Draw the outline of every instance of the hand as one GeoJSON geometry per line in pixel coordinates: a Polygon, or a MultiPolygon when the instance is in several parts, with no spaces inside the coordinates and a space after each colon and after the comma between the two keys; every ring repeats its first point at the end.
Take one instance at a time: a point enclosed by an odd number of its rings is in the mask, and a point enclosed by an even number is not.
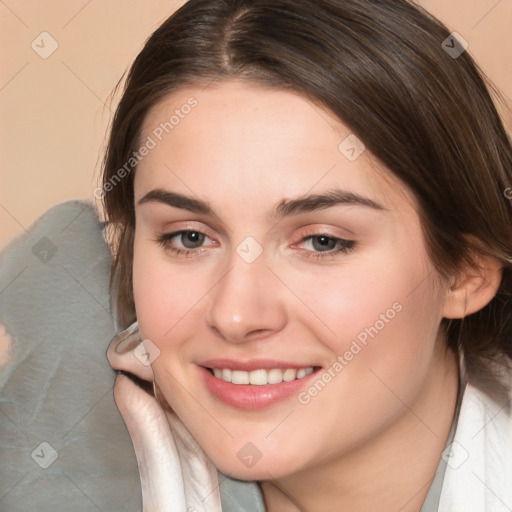
{"type": "MultiPolygon", "coordinates": [[[[154,397],[145,391],[127,376],[118,373],[115,381],[114,398],[131,436],[140,472],[144,512],[221,512],[221,508],[217,470],[190,434],[181,420],[172,412],[165,412],[154,397]]],[[[143,366],[132,353],[138,344],[135,339],[138,334],[137,326],[133,325],[125,332],[115,337],[108,350],[108,357],[111,364],[115,369],[135,374],[140,378],[148,377],[148,368],[138,370],[137,365],[143,366]]]]}

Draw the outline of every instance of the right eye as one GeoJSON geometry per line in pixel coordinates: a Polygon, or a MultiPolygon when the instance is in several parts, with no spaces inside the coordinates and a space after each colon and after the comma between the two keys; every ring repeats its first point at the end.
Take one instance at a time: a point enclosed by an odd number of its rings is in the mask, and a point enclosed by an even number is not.
{"type": "Polygon", "coordinates": [[[164,249],[176,255],[183,254],[185,255],[197,252],[203,245],[206,240],[212,240],[205,234],[196,230],[182,230],[158,236],[157,241],[164,249]]]}

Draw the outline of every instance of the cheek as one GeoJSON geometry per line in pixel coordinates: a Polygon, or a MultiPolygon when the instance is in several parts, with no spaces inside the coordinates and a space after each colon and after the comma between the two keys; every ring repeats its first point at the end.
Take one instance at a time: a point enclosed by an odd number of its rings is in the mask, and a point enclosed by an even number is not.
{"type": "Polygon", "coordinates": [[[136,312],[142,337],[152,339],[163,353],[177,351],[180,346],[180,340],[184,341],[190,337],[190,326],[198,326],[201,313],[201,301],[206,296],[211,285],[208,279],[210,273],[200,272],[194,272],[189,269],[178,269],[175,265],[171,265],[165,253],[161,248],[142,233],[136,233],[134,247],[133,276],[133,289],[136,312]],[[165,345],[162,340],[166,340],[165,345]]]}
{"type": "Polygon", "coordinates": [[[152,253],[154,252],[145,242],[141,240],[141,236],[136,234],[134,246],[133,275],[133,289],[135,305],[139,325],[144,337],[148,337],[145,327],[152,325],[154,331],[159,328],[163,328],[169,309],[172,304],[167,303],[168,295],[165,291],[167,288],[167,284],[161,273],[161,266],[152,253]]]}
{"type": "Polygon", "coordinates": [[[288,277],[289,281],[296,283],[296,292],[315,315],[297,315],[296,321],[304,323],[306,318],[311,318],[307,324],[316,339],[329,349],[331,356],[331,367],[337,362],[333,370],[336,375],[343,373],[346,377],[337,384],[347,390],[348,376],[355,389],[368,388],[368,378],[375,382],[376,377],[372,372],[382,377],[390,387],[412,392],[411,383],[419,382],[428,369],[432,359],[437,333],[442,316],[442,291],[435,283],[435,272],[423,253],[410,254],[400,257],[396,250],[381,251],[378,258],[357,263],[323,278],[311,279],[298,275],[288,277]]]}
{"type": "Polygon", "coordinates": [[[399,338],[398,333],[413,330],[417,333],[431,335],[424,330],[439,323],[442,303],[442,296],[433,284],[433,269],[422,254],[408,254],[404,257],[391,250],[383,250],[366,257],[347,261],[347,265],[325,270],[312,275],[298,270],[282,270],[283,280],[294,284],[293,291],[307,308],[295,307],[289,309],[297,322],[308,321],[308,327],[336,353],[348,349],[347,342],[357,339],[363,344],[370,339],[393,332],[392,338],[399,338]]]}
{"type": "MultiPolygon", "coordinates": [[[[441,317],[442,295],[431,279],[424,279],[430,272],[418,264],[402,262],[393,264],[365,266],[365,272],[354,271],[343,278],[326,280],[321,289],[309,287],[308,304],[314,312],[321,312],[321,321],[335,333],[327,334],[327,329],[312,319],[308,327],[330,352],[331,356],[324,379],[319,379],[299,395],[300,412],[317,426],[321,422],[325,438],[342,451],[349,448],[351,444],[373,436],[401,415],[415,402],[429,373],[435,354],[436,335],[441,317]]],[[[323,450],[322,441],[318,440],[317,450],[323,450]]],[[[312,444],[312,439],[308,438],[303,441],[312,444]]],[[[303,292],[308,288],[304,282],[303,292]]]]}
{"type": "Polygon", "coordinates": [[[375,421],[375,428],[379,427],[378,422],[390,419],[402,409],[403,403],[412,403],[420,389],[432,364],[439,325],[442,317],[442,289],[436,285],[434,269],[427,263],[418,263],[424,260],[421,254],[407,259],[387,258],[383,256],[374,265],[366,264],[359,269],[352,268],[350,274],[336,279],[326,280],[322,289],[309,290],[310,308],[321,312],[323,323],[331,328],[332,335],[326,335],[326,330],[310,325],[317,337],[330,349],[331,357],[328,391],[324,392],[323,384],[316,387],[321,390],[309,389],[301,398],[301,403],[312,405],[311,412],[323,415],[333,401],[344,405],[337,412],[331,408],[331,424],[335,425],[345,417],[381,418],[375,421]]]}

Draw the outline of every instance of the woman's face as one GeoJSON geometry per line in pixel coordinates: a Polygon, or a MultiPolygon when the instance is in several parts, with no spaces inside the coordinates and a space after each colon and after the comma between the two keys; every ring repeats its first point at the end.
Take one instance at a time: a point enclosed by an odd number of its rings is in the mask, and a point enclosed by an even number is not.
{"type": "Polygon", "coordinates": [[[133,274],[135,303],[141,334],[158,348],[152,367],[160,391],[220,471],[242,479],[278,478],[342,456],[358,445],[375,438],[419,399],[440,358],[438,332],[445,292],[427,256],[419,220],[411,195],[351,135],[349,130],[325,110],[290,92],[263,90],[233,81],[212,87],[185,89],[168,97],[147,115],[141,139],[140,161],[135,178],[136,223],[133,274]]]}

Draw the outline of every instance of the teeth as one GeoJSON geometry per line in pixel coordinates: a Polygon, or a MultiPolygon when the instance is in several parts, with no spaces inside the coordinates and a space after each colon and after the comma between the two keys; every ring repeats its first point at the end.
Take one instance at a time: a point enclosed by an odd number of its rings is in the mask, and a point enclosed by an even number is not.
{"type": "Polygon", "coordinates": [[[295,379],[297,375],[297,371],[294,369],[287,369],[283,374],[283,381],[288,382],[295,380],[295,379]]]}
{"type": "Polygon", "coordinates": [[[231,382],[235,384],[249,384],[249,373],[245,371],[241,371],[236,370],[232,371],[231,382]]]}
{"type": "Polygon", "coordinates": [[[267,371],[263,369],[259,370],[256,370],[249,372],[249,383],[255,385],[263,385],[267,384],[267,371]]]}
{"type": "Polygon", "coordinates": [[[278,369],[272,369],[267,371],[267,380],[268,384],[276,384],[281,383],[283,379],[282,380],[283,375],[282,370],[278,369]]]}
{"type": "Polygon", "coordinates": [[[213,368],[213,372],[215,377],[234,384],[246,385],[248,384],[255,385],[278,384],[282,382],[288,382],[299,379],[311,374],[314,370],[313,366],[307,368],[302,368],[298,370],[289,368],[285,370],[277,369],[272,369],[268,370],[262,369],[254,370],[249,372],[245,371],[213,368]]]}

